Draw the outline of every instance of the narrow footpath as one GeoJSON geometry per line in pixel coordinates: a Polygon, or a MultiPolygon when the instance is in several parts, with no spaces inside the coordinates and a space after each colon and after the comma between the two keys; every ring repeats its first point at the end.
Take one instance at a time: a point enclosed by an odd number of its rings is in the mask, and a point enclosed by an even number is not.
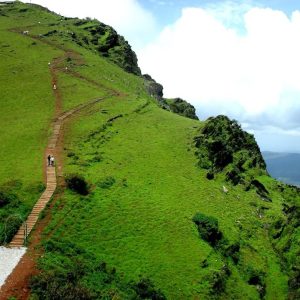
{"type": "MultiPolygon", "coordinates": [[[[57,182],[57,175],[62,177],[62,160],[61,156],[63,141],[63,126],[66,119],[87,108],[94,105],[102,100],[110,98],[114,96],[120,97],[125,96],[117,91],[106,87],[100,83],[95,81],[80,74],[73,70],[67,70],[61,67],[61,63],[66,60],[71,56],[79,57],[79,54],[71,50],[67,50],[55,45],[53,42],[40,39],[38,37],[29,35],[26,37],[35,39],[64,51],[63,55],[53,60],[50,66],[50,71],[52,80],[51,83],[55,99],[55,119],[52,124],[52,133],[50,137],[44,153],[44,164],[46,188],[34,206],[26,221],[22,225],[10,243],[8,249],[14,250],[23,247],[30,233],[30,240],[27,251],[21,259],[0,289],[0,300],[6,300],[12,297],[19,300],[28,299],[30,295],[29,283],[31,276],[38,273],[36,266],[36,262],[39,256],[43,254],[40,247],[41,235],[44,228],[47,224],[47,219],[38,223],[39,215],[53,197],[59,182],[57,182]],[[57,73],[64,72],[69,74],[93,85],[100,89],[107,91],[107,95],[100,98],[90,100],[66,112],[62,113],[62,102],[57,73]],[[55,158],[55,166],[48,166],[47,159],[48,155],[53,155],[55,158]]],[[[12,31],[20,33],[19,29],[12,31]]]]}

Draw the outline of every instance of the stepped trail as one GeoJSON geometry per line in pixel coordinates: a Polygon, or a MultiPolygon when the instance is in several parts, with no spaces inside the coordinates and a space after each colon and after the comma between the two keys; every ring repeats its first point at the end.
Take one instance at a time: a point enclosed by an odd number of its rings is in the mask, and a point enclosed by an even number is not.
{"type": "MultiPolygon", "coordinates": [[[[27,239],[33,228],[35,228],[30,237],[30,243],[27,251],[1,288],[0,291],[0,300],[7,299],[13,295],[17,299],[28,299],[30,294],[28,287],[30,276],[37,273],[36,264],[37,258],[42,255],[41,250],[36,247],[40,242],[41,234],[49,219],[38,222],[39,215],[46,206],[53,196],[57,186],[61,184],[56,179],[62,176],[62,159],[61,155],[63,140],[63,123],[70,117],[75,115],[81,111],[105,99],[115,96],[121,97],[124,95],[117,91],[107,87],[104,85],[80,74],[75,71],[62,66],[67,59],[71,58],[79,65],[83,63],[79,53],[72,50],[66,49],[50,41],[42,39],[36,36],[27,35],[28,38],[34,39],[56,48],[64,52],[62,56],[54,59],[49,65],[51,76],[51,87],[53,91],[55,99],[55,119],[52,124],[52,134],[49,139],[48,144],[44,153],[44,167],[46,183],[46,188],[34,206],[26,221],[19,229],[9,245],[10,248],[18,247],[22,247],[27,239]],[[62,97],[60,91],[57,72],[64,72],[70,75],[97,87],[103,89],[108,92],[106,96],[88,101],[75,107],[68,111],[62,113],[62,97]],[[55,167],[47,165],[47,157],[49,154],[55,157],[56,163],[55,167]]],[[[10,30],[13,32],[21,33],[20,28],[10,30]]]]}

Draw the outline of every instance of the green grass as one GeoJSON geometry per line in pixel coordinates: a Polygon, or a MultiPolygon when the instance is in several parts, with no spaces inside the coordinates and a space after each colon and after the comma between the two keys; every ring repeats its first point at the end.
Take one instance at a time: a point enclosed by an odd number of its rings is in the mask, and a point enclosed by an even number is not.
{"type": "Polygon", "coordinates": [[[196,121],[189,120],[159,109],[151,103],[139,112],[135,112],[134,106],[142,106],[139,100],[127,99],[118,105],[119,99],[105,100],[93,114],[76,120],[68,130],[66,145],[66,155],[72,151],[79,159],[66,157],[65,173],[80,172],[92,184],[92,194],[86,199],[80,199],[73,194],[66,193],[62,200],[64,208],[56,214],[56,218],[50,226],[49,231],[59,223],[59,230],[52,236],[58,240],[62,239],[73,240],[76,236],[76,243],[96,254],[99,260],[103,260],[117,268],[127,281],[138,280],[139,276],[149,277],[170,298],[210,297],[205,288],[205,273],[210,274],[213,269],[219,270],[225,260],[218,254],[216,260],[210,260],[211,249],[205,242],[200,240],[191,218],[198,211],[218,218],[221,230],[230,241],[242,240],[246,255],[239,267],[231,266],[235,271],[228,283],[228,296],[236,299],[241,295],[253,295],[253,299],[257,299],[257,293],[240,278],[244,267],[250,265],[255,269],[259,261],[263,263],[263,269],[271,279],[276,275],[277,281],[268,281],[269,300],[273,298],[275,292],[277,299],[283,299],[287,289],[286,278],[278,269],[279,265],[271,246],[265,238],[266,233],[254,207],[250,203],[255,202],[258,206],[261,201],[254,192],[245,193],[241,188],[229,187],[230,193],[225,195],[222,191],[223,179],[218,179],[214,182],[208,182],[203,171],[199,170],[196,166],[197,161],[190,146],[191,140],[200,124],[196,121]],[[89,137],[90,133],[96,131],[110,118],[121,113],[125,114],[93,138],[89,137]],[[253,252],[258,253],[268,252],[272,265],[269,266],[265,257],[257,254],[257,259],[243,263],[248,256],[253,256],[253,252]],[[107,177],[115,178],[115,183],[107,190],[98,186],[107,177]],[[204,259],[209,259],[209,269],[204,271],[199,265],[204,259]],[[90,161],[95,153],[101,154],[102,160],[96,163],[90,161]],[[99,114],[104,107],[109,114],[99,114]],[[250,245],[256,248],[250,252],[246,251],[250,245]],[[240,232],[238,224],[242,224],[244,232],[240,232]],[[240,286],[236,286],[235,280],[240,280],[240,286]],[[72,213],[64,217],[73,206],[72,213]]]}
{"type": "Polygon", "coordinates": [[[0,17],[0,58],[1,62],[0,73],[1,106],[0,113],[0,158],[0,187],[11,193],[16,194],[20,202],[15,202],[14,206],[6,209],[0,209],[0,235],[2,235],[4,224],[10,216],[15,215],[18,222],[26,216],[42,191],[43,173],[43,154],[47,143],[49,132],[49,126],[53,117],[54,109],[54,99],[51,87],[51,82],[48,64],[55,56],[59,55],[59,51],[51,49],[40,43],[16,33],[7,30],[17,25],[16,20],[5,17],[0,17]]]}
{"type": "Polygon", "coordinates": [[[289,187],[281,193],[276,181],[265,175],[257,177],[270,192],[271,203],[263,201],[253,188],[246,193],[243,185],[231,186],[225,179],[225,172],[218,173],[212,181],[206,179],[206,170],[199,168],[193,140],[205,123],[182,117],[159,108],[154,100],[147,95],[142,78],[125,72],[107,59],[73,42],[67,31],[72,29],[77,35],[83,34],[82,28],[73,26],[74,20],[63,20],[59,17],[32,7],[25,13],[20,12],[26,5],[18,3],[10,7],[12,18],[0,16],[1,41],[0,46],[1,67],[0,76],[0,89],[4,91],[1,101],[1,139],[0,152],[1,158],[0,183],[15,179],[9,188],[9,192],[16,193],[20,200],[19,207],[0,208],[0,223],[11,214],[20,213],[25,217],[41,191],[43,153],[51,130],[49,126],[54,115],[54,99],[48,62],[65,54],[63,50],[72,49],[82,61],[75,63],[65,60],[61,65],[82,75],[81,79],[59,71],[58,84],[62,98],[62,110],[67,110],[95,98],[104,97],[102,101],[70,118],[64,126],[64,174],[77,173],[83,175],[89,184],[90,192],[89,196],[80,196],[66,188],[52,210],[50,222],[44,233],[42,244],[45,248],[45,254],[39,261],[39,266],[45,274],[58,272],[63,278],[78,265],[86,266],[76,279],[79,285],[111,298],[116,294],[125,299],[133,295],[133,286],[142,278],[148,278],[170,299],[260,299],[257,287],[249,282],[253,276],[260,276],[259,288],[265,289],[264,299],[286,299],[288,294],[288,281],[292,265],[299,251],[296,241],[299,235],[288,222],[290,218],[282,213],[283,203],[290,205],[299,205],[299,195],[289,187]],[[192,218],[198,212],[216,218],[223,236],[221,245],[213,247],[201,239],[192,218]],[[37,40],[7,30],[17,26],[24,29],[28,25],[32,34],[44,34],[52,30],[58,30],[57,34],[37,40]],[[111,268],[116,267],[116,274],[105,280],[97,267],[103,260],[111,268]],[[277,240],[272,237],[275,222],[282,219],[286,225],[284,235],[277,240]],[[238,263],[225,253],[226,247],[236,244],[240,246],[238,263]],[[293,241],[291,247],[286,249],[290,237],[293,241]],[[223,184],[229,189],[228,193],[223,193],[223,184]],[[17,184],[19,178],[23,184],[17,184]]]}
{"type": "Polygon", "coordinates": [[[67,111],[80,104],[85,103],[89,100],[95,99],[102,98],[109,94],[104,90],[94,86],[93,85],[75,77],[68,74],[63,73],[59,73],[58,78],[58,82],[61,83],[58,87],[62,90],[61,94],[63,101],[63,111],[67,111]]]}
{"type": "MultiPolygon", "coordinates": [[[[0,128],[1,142],[0,151],[1,159],[0,182],[1,182],[17,177],[27,182],[34,180],[42,180],[42,154],[46,146],[48,129],[54,110],[54,99],[51,88],[51,81],[47,62],[57,55],[57,51],[49,51],[43,44],[31,45],[32,41],[24,37],[17,38],[17,34],[8,32],[2,29],[1,33],[0,56],[2,57],[1,64],[0,78],[1,100],[1,119],[0,128]],[[39,157],[38,161],[35,157],[39,157]]],[[[0,27],[2,23],[0,18],[0,27]]]]}

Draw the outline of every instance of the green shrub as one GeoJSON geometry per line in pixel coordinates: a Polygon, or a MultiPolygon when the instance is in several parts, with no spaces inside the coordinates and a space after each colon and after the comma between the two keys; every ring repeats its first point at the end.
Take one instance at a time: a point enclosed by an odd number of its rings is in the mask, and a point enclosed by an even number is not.
{"type": "Polygon", "coordinates": [[[255,187],[256,189],[257,194],[265,200],[271,202],[272,202],[272,201],[269,196],[269,192],[268,191],[263,184],[259,181],[255,179],[251,181],[251,185],[255,187]]]}
{"type": "Polygon", "coordinates": [[[89,192],[88,184],[83,176],[78,174],[70,174],[66,176],[65,180],[68,188],[72,190],[81,195],[87,195],[89,192]]]}
{"type": "Polygon", "coordinates": [[[74,157],[75,155],[75,153],[73,152],[68,152],[67,155],[67,157],[71,158],[69,157],[74,157]]]}
{"type": "Polygon", "coordinates": [[[156,290],[153,284],[149,279],[145,278],[143,278],[137,283],[133,285],[133,288],[137,294],[141,299],[163,300],[167,299],[166,298],[160,290],[156,290]]]}
{"type": "Polygon", "coordinates": [[[46,187],[44,183],[39,181],[36,182],[31,184],[26,190],[28,193],[42,193],[45,189],[46,187]]]}
{"type": "Polygon", "coordinates": [[[234,167],[226,173],[226,181],[228,181],[232,183],[234,185],[236,185],[240,183],[242,179],[241,173],[237,167],[234,167]]]}
{"type": "Polygon", "coordinates": [[[9,221],[5,222],[5,224],[4,224],[1,232],[0,233],[0,245],[3,244],[10,242],[14,236],[16,234],[22,223],[22,220],[19,218],[13,218],[15,217],[11,218],[10,217],[9,221]]]}
{"type": "Polygon", "coordinates": [[[231,258],[234,263],[237,264],[239,260],[240,256],[240,246],[239,242],[236,242],[236,243],[229,245],[228,244],[223,246],[221,250],[222,253],[224,257],[226,257],[231,258]]]}
{"type": "Polygon", "coordinates": [[[289,300],[293,300],[300,299],[300,270],[299,266],[296,265],[292,267],[292,270],[290,274],[289,275],[288,285],[289,287],[289,300]]]}
{"type": "Polygon", "coordinates": [[[207,278],[210,284],[210,289],[211,289],[210,293],[213,295],[218,295],[224,292],[226,288],[226,283],[228,278],[231,274],[231,272],[227,265],[225,264],[219,271],[215,271],[210,275],[207,278]]]}
{"type": "Polygon", "coordinates": [[[208,171],[210,172],[207,172],[206,177],[209,181],[210,180],[214,179],[214,173],[212,171],[208,171]]]}
{"type": "Polygon", "coordinates": [[[233,162],[233,152],[226,142],[227,141],[222,141],[221,139],[217,139],[215,140],[209,141],[207,144],[209,151],[209,158],[211,162],[212,160],[214,167],[218,170],[222,170],[229,164],[233,162]]]}
{"type": "Polygon", "coordinates": [[[94,158],[89,159],[89,162],[93,163],[94,162],[101,162],[103,160],[103,156],[99,154],[98,154],[93,157],[94,158]]]}
{"type": "Polygon", "coordinates": [[[31,280],[31,288],[34,294],[38,296],[39,299],[51,300],[56,299],[70,299],[85,300],[94,299],[91,294],[89,290],[83,286],[78,281],[79,274],[73,272],[63,273],[58,273],[51,270],[46,272],[41,273],[35,276],[31,280]]]}
{"type": "Polygon", "coordinates": [[[207,242],[212,246],[215,247],[222,238],[222,233],[219,229],[218,226],[218,221],[215,217],[207,216],[199,212],[193,217],[193,221],[197,226],[200,237],[207,242]]]}
{"type": "Polygon", "coordinates": [[[105,178],[102,181],[98,182],[98,186],[103,189],[107,189],[111,187],[116,181],[113,177],[109,176],[105,178]]]}
{"type": "Polygon", "coordinates": [[[15,194],[4,188],[0,188],[0,208],[1,208],[9,204],[11,208],[12,207],[15,207],[19,205],[20,203],[19,199],[18,198],[15,194]]]}
{"type": "Polygon", "coordinates": [[[1,208],[8,204],[11,200],[11,199],[10,195],[8,195],[3,191],[0,190],[0,208],[1,208]]]}
{"type": "Polygon", "coordinates": [[[259,294],[261,299],[263,299],[265,295],[266,291],[265,277],[265,273],[263,271],[255,269],[251,266],[249,266],[245,269],[247,281],[249,285],[251,285],[255,286],[257,291],[259,294]]]}

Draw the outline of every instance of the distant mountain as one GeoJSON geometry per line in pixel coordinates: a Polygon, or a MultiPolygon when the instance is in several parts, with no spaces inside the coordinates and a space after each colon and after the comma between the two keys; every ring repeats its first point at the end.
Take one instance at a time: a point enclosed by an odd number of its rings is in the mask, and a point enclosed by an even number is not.
{"type": "Polygon", "coordinates": [[[267,165],[267,169],[271,176],[281,181],[286,183],[295,185],[300,186],[300,153],[283,153],[271,152],[267,151],[262,153],[267,165]]]}

